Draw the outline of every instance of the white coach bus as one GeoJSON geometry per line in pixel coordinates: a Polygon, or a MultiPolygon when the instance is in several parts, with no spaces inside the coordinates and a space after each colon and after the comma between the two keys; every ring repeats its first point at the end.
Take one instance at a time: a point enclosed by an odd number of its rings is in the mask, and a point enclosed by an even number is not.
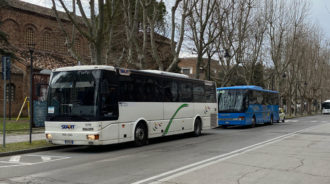
{"type": "Polygon", "coordinates": [[[327,100],[323,102],[322,105],[322,114],[330,114],[330,100],[327,100]]]}
{"type": "Polygon", "coordinates": [[[45,124],[45,132],[47,140],[54,144],[95,145],[102,145],[134,141],[136,145],[142,145],[146,144],[149,138],[192,132],[195,136],[199,136],[202,130],[217,126],[217,112],[216,91],[215,82],[192,79],[190,79],[185,75],[167,72],[152,70],[132,70],[116,68],[111,66],[90,66],[79,66],[59,68],[52,71],[49,87],[47,102],[48,107],[47,116],[45,124]]]}

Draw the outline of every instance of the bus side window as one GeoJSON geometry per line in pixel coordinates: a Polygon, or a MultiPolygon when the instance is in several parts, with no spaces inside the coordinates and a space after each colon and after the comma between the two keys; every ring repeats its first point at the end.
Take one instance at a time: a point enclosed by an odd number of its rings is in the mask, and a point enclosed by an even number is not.
{"type": "Polygon", "coordinates": [[[182,102],[188,102],[192,101],[193,96],[192,95],[192,84],[190,82],[182,81],[179,84],[179,99],[180,97],[179,101],[182,102]]]}
{"type": "Polygon", "coordinates": [[[250,104],[257,104],[257,96],[256,91],[249,91],[249,100],[250,104]]]}
{"type": "Polygon", "coordinates": [[[104,70],[103,79],[101,82],[100,89],[101,108],[100,113],[101,111],[101,117],[104,119],[109,119],[113,120],[114,119],[118,119],[119,112],[118,107],[118,93],[117,95],[118,86],[116,82],[115,81],[115,74],[112,73],[104,70]]]}
{"type": "Polygon", "coordinates": [[[173,80],[165,79],[163,82],[164,97],[164,101],[167,102],[178,102],[179,100],[178,88],[178,84],[177,81],[173,80]]]}
{"type": "Polygon", "coordinates": [[[170,101],[174,102],[178,102],[179,100],[178,96],[179,98],[178,89],[178,85],[177,81],[173,81],[175,80],[171,81],[171,90],[172,100],[170,101]]]}
{"type": "Polygon", "coordinates": [[[214,92],[216,89],[215,90],[215,86],[214,84],[212,85],[207,85],[203,86],[205,87],[205,95],[206,101],[207,103],[211,103],[216,102],[216,97],[214,92]]]}
{"type": "Polygon", "coordinates": [[[262,92],[258,91],[254,91],[256,96],[257,104],[258,104],[262,105],[263,103],[263,97],[262,92]]]}
{"type": "Polygon", "coordinates": [[[204,88],[204,84],[202,83],[197,83],[197,82],[193,84],[193,101],[196,102],[204,102],[205,94],[204,88]]]}

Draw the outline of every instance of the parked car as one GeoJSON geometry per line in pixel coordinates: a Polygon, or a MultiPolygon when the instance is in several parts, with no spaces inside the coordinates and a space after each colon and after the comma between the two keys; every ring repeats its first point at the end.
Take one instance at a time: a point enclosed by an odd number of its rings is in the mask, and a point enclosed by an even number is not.
{"type": "Polygon", "coordinates": [[[283,124],[285,121],[285,112],[283,108],[279,108],[279,112],[280,120],[283,124]]]}

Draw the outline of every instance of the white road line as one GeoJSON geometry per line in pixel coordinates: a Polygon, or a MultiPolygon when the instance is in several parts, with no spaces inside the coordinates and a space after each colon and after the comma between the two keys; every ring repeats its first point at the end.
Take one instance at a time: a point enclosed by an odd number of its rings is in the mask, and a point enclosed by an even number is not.
{"type": "Polygon", "coordinates": [[[10,158],[9,162],[14,163],[19,163],[21,158],[21,156],[14,156],[10,157],[10,158]]]}
{"type": "MultiPolygon", "coordinates": [[[[304,131],[313,129],[319,126],[323,126],[324,125],[320,125],[316,126],[307,128],[291,133],[280,136],[272,139],[255,144],[224,154],[213,157],[188,165],[179,168],[166,172],[160,174],[132,183],[133,184],[140,184],[157,180],[161,181],[165,181],[170,179],[190,172],[207,166],[228,159],[242,154],[265,146],[293,136],[299,133],[304,131]],[[165,176],[169,176],[165,178],[164,178],[165,176]],[[159,180],[161,178],[163,178],[163,179],[159,180]]],[[[157,182],[153,182],[153,184],[160,183],[156,181],[157,182]]]]}
{"type": "Polygon", "coordinates": [[[45,162],[47,162],[51,160],[51,157],[47,156],[41,156],[41,159],[45,162]]]}

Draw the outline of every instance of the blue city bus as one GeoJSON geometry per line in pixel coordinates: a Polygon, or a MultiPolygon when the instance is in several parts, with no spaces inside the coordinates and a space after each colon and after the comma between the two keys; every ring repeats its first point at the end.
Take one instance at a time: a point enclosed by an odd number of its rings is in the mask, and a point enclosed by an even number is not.
{"type": "Polygon", "coordinates": [[[234,86],[230,87],[225,87],[217,88],[218,104],[218,124],[225,128],[232,125],[240,125],[253,127],[257,124],[273,124],[273,122],[279,122],[279,93],[276,91],[266,90],[261,87],[257,86],[234,86]]]}

